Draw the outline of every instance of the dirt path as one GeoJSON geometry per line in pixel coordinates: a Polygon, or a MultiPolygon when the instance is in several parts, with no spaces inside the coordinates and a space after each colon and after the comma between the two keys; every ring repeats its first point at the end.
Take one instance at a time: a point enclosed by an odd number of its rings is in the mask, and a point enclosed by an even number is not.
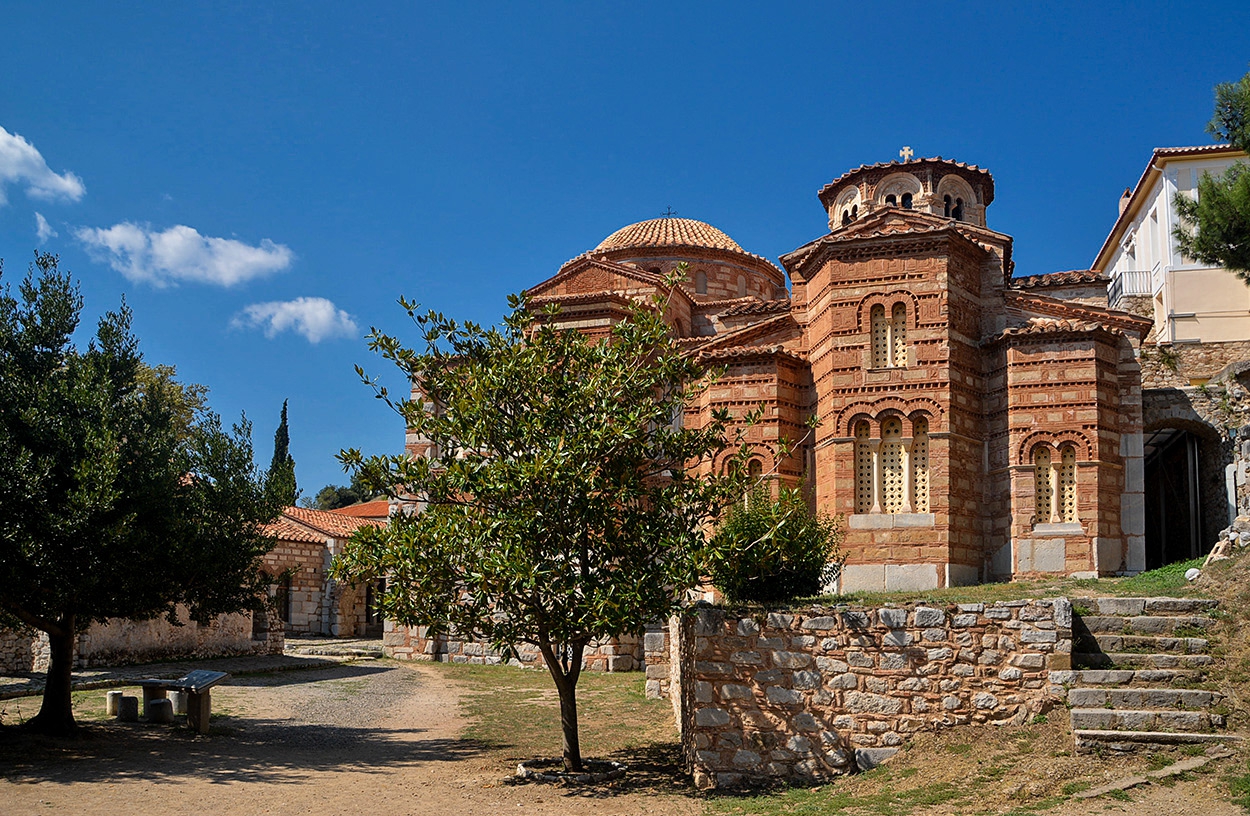
{"type": "Polygon", "coordinates": [[[698,813],[698,801],[636,793],[589,797],[546,786],[503,784],[498,755],[456,738],[466,724],[458,710],[459,689],[426,666],[361,662],[334,668],[233,678],[230,685],[214,689],[214,710],[225,714],[211,735],[199,737],[165,727],[102,722],[92,725],[90,737],[66,743],[10,736],[0,749],[0,813],[17,815],[65,812],[93,816],[123,816],[297,814],[498,814],[581,814],[698,813]]]}

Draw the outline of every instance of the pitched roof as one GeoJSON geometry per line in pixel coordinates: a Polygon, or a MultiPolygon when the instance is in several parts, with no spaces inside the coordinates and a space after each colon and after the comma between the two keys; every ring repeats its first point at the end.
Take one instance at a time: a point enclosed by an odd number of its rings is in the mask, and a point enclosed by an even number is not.
{"type": "Polygon", "coordinates": [[[286,518],[329,536],[337,538],[349,538],[359,527],[367,525],[381,526],[385,522],[364,518],[356,518],[332,512],[300,507],[291,506],[283,508],[282,514],[286,518]]]}
{"type": "Polygon", "coordinates": [[[325,544],[326,535],[317,533],[302,524],[298,524],[281,515],[277,520],[262,527],[262,532],[269,537],[280,540],[301,542],[317,544],[325,544]]]}
{"type": "Polygon", "coordinates": [[[351,517],[370,518],[377,518],[389,516],[389,499],[378,499],[335,509],[329,512],[351,517]]]}
{"type": "Polygon", "coordinates": [[[1013,287],[1023,289],[1054,286],[1068,286],[1099,283],[1106,285],[1110,279],[1095,270],[1073,270],[1013,278],[1010,282],[1013,287]]]}
{"type": "Polygon", "coordinates": [[[1119,241],[1121,236],[1136,215],[1142,204],[1147,190],[1151,185],[1154,175],[1161,172],[1156,163],[1162,158],[1169,160],[1188,157],[1200,157],[1225,153],[1246,156],[1230,144],[1214,144],[1210,145],[1155,148],[1127,202],[1122,208],[1108,235],[1091,265],[1092,269],[1109,260],[1110,251],[1119,241]]]}
{"type": "Polygon", "coordinates": [[[1005,305],[1034,319],[1053,319],[1072,322],[1092,322],[1112,330],[1129,333],[1144,337],[1153,326],[1153,321],[1114,309],[1028,292],[1006,290],[1003,295],[1005,305]]]}

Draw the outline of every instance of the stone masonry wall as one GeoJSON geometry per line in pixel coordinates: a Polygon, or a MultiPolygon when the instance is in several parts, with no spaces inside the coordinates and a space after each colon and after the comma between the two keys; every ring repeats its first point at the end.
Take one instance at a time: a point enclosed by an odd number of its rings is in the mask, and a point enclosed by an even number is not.
{"type": "Polygon", "coordinates": [[[752,617],[709,607],[682,621],[680,687],[669,690],[678,700],[684,754],[697,786],[707,788],[781,781],[806,783],[873,766],[897,751],[910,733],[969,723],[1023,723],[1055,703],[1061,692],[1047,682],[1049,670],[1070,668],[1071,604],[1065,599],[958,605],[942,608],[919,605],[873,609],[822,608],[752,617]]]}
{"type": "MultiPolygon", "coordinates": [[[[146,621],[111,619],[102,624],[94,624],[78,638],[75,650],[75,668],[81,668],[139,663],[178,657],[201,657],[243,654],[282,654],[285,639],[280,621],[267,628],[254,628],[251,613],[222,615],[205,625],[196,624],[180,609],[181,626],[172,625],[162,618],[146,621]]],[[[27,628],[0,630],[0,674],[18,674],[47,671],[50,658],[47,634],[27,628]]]]}
{"type": "MultiPolygon", "coordinates": [[[[388,620],[384,622],[383,646],[385,655],[393,658],[455,663],[486,664],[492,665],[504,663],[501,656],[484,643],[446,635],[430,636],[427,627],[407,627],[388,620]]],[[[634,671],[643,668],[643,638],[625,636],[603,642],[593,642],[585,648],[582,667],[587,670],[611,672],[634,671]]],[[[544,668],[541,654],[536,647],[524,645],[519,650],[519,658],[507,661],[509,665],[530,668],[544,668]]]]}

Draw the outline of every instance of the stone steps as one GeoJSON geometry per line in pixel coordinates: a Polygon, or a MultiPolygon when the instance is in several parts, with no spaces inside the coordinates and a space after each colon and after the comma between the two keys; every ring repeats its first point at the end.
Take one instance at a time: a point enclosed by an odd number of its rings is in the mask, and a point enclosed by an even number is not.
{"type": "Polygon", "coordinates": [[[1240,742],[1243,738],[1237,735],[1224,733],[1123,731],[1076,729],[1074,733],[1076,751],[1081,752],[1091,752],[1101,748],[1121,752],[1127,752],[1144,748],[1148,749],[1160,746],[1229,742],[1240,742]]]}
{"type": "Polygon", "coordinates": [[[1205,670],[1175,669],[1082,669],[1069,672],[1052,672],[1052,682],[1073,687],[1101,686],[1110,685],[1126,688],[1162,687],[1170,686],[1184,688],[1205,682],[1207,678],[1205,670]]]}
{"type": "Polygon", "coordinates": [[[1190,710],[1220,705],[1225,699],[1219,692],[1193,689],[1139,688],[1074,688],[1069,690],[1067,700],[1073,708],[1111,707],[1129,709],[1170,709],[1190,710]]]}
{"type": "Polygon", "coordinates": [[[1209,650],[1209,641],[1203,638],[1187,637],[1183,638],[1113,634],[1098,634],[1086,637],[1091,637],[1098,650],[1104,653],[1121,652],[1150,653],[1203,654],[1209,650]]]}
{"type": "Polygon", "coordinates": [[[1160,731],[1196,733],[1207,733],[1224,726],[1225,716],[1204,711],[1190,711],[1166,709],[1074,708],[1070,711],[1073,730],[1142,731],[1160,731]]]}
{"type": "Polygon", "coordinates": [[[1172,635],[1178,631],[1203,631],[1214,625],[1215,621],[1207,615],[1145,615],[1128,617],[1111,615],[1087,616],[1080,618],[1089,633],[1096,634],[1147,635],[1151,636],[1172,635]]]}
{"type": "Polygon", "coordinates": [[[1065,685],[1077,751],[1104,749],[1127,751],[1150,746],[1235,740],[1240,738],[1219,732],[1225,725],[1224,696],[1217,691],[1192,687],[1207,681],[1206,673],[1215,663],[1207,637],[1198,637],[1216,624],[1210,613],[1218,603],[1209,599],[1141,598],[1095,598],[1074,600],[1074,607],[1094,614],[1075,615],[1072,672],[1051,672],[1052,682],[1065,685]]]}
{"type": "Polygon", "coordinates": [[[1114,652],[1110,653],[1096,652],[1077,652],[1072,655],[1073,664],[1091,668],[1199,669],[1211,666],[1214,661],[1210,655],[1202,654],[1180,654],[1166,653],[1146,654],[1134,652],[1114,652]]]}

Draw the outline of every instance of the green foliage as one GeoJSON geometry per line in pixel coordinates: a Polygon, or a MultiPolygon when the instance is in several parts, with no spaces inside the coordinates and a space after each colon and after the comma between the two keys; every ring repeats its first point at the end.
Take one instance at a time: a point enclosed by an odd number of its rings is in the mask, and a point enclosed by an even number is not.
{"type": "Polygon", "coordinates": [[[332,510],[371,500],[376,494],[371,491],[361,482],[360,473],[356,472],[352,474],[349,486],[333,485],[327,485],[317,492],[313,498],[300,500],[304,505],[321,510],[332,510]]]}
{"type": "MultiPolygon", "coordinates": [[[[1184,254],[1205,263],[1223,266],[1250,283],[1250,167],[1242,161],[1230,167],[1221,178],[1204,173],[1199,182],[1197,200],[1178,193],[1174,200],[1181,221],[1173,232],[1184,254]]],[[[1216,86],[1215,115],[1207,127],[1209,133],[1241,150],[1250,152],[1250,72],[1235,83],[1222,83],[1216,86]]]]}
{"type": "Polygon", "coordinates": [[[817,594],[836,578],[842,559],[839,547],[842,537],[841,518],[816,515],[809,508],[800,489],[780,486],[778,497],[774,500],[768,482],[762,482],[753,486],[745,498],[730,510],[711,541],[707,553],[707,568],[715,585],[732,602],[776,603],[817,594]]]}
{"type": "Polygon", "coordinates": [[[288,403],[285,399],[281,411],[279,426],[275,432],[273,457],[266,478],[266,487],[272,501],[280,507],[295,505],[300,493],[296,483],[294,460],[289,451],[288,403]]]}
{"type": "Polygon", "coordinates": [[[40,724],[62,731],[73,726],[69,697],[69,648],[75,635],[92,622],[114,617],[141,619],[174,614],[176,604],[185,604],[196,621],[252,606],[264,582],[258,563],[272,543],[258,529],[275,515],[253,463],[247,421],[225,432],[216,416],[202,407],[203,390],[179,385],[170,370],[144,366],[125,306],[100,318],[95,337],[84,350],[73,345],[83,299],[68,273],[60,272],[56,256],[40,254],[14,297],[7,286],[0,294],[0,608],[26,624],[49,633],[54,651],[40,724]]]}
{"type": "Polygon", "coordinates": [[[704,528],[738,489],[730,477],[700,475],[697,467],[725,449],[725,410],[701,428],[684,428],[673,420],[708,381],[699,364],[676,350],[662,316],[664,301],[636,307],[600,341],[554,324],[555,308],[536,316],[522,297],[511,297],[512,312],[498,329],[458,322],[401,300],[421,335],[422,347],[414,351],[393,337],[374,332],[369,345],[405,372],[419,396],[394,402],[380,386],[376,392],[399,412],[410,432],[433,444],[430,457],[363,457],[355,450],[340,455],[370,489],[384,491],[401,484],[425,505],[421,513],[394,517],[387,529],[363,528],[333,567],[335,576],[348,579],[385,573],[390,578],[379,606],[387,618],[486,641],[506,655],[525,643],[540,649],[560,694],[567,766],[580,767],[574,690],[586,645],[593,639],[641,633],[645,625],[675,609],[686,589],[699,583],[704,528]]]}

